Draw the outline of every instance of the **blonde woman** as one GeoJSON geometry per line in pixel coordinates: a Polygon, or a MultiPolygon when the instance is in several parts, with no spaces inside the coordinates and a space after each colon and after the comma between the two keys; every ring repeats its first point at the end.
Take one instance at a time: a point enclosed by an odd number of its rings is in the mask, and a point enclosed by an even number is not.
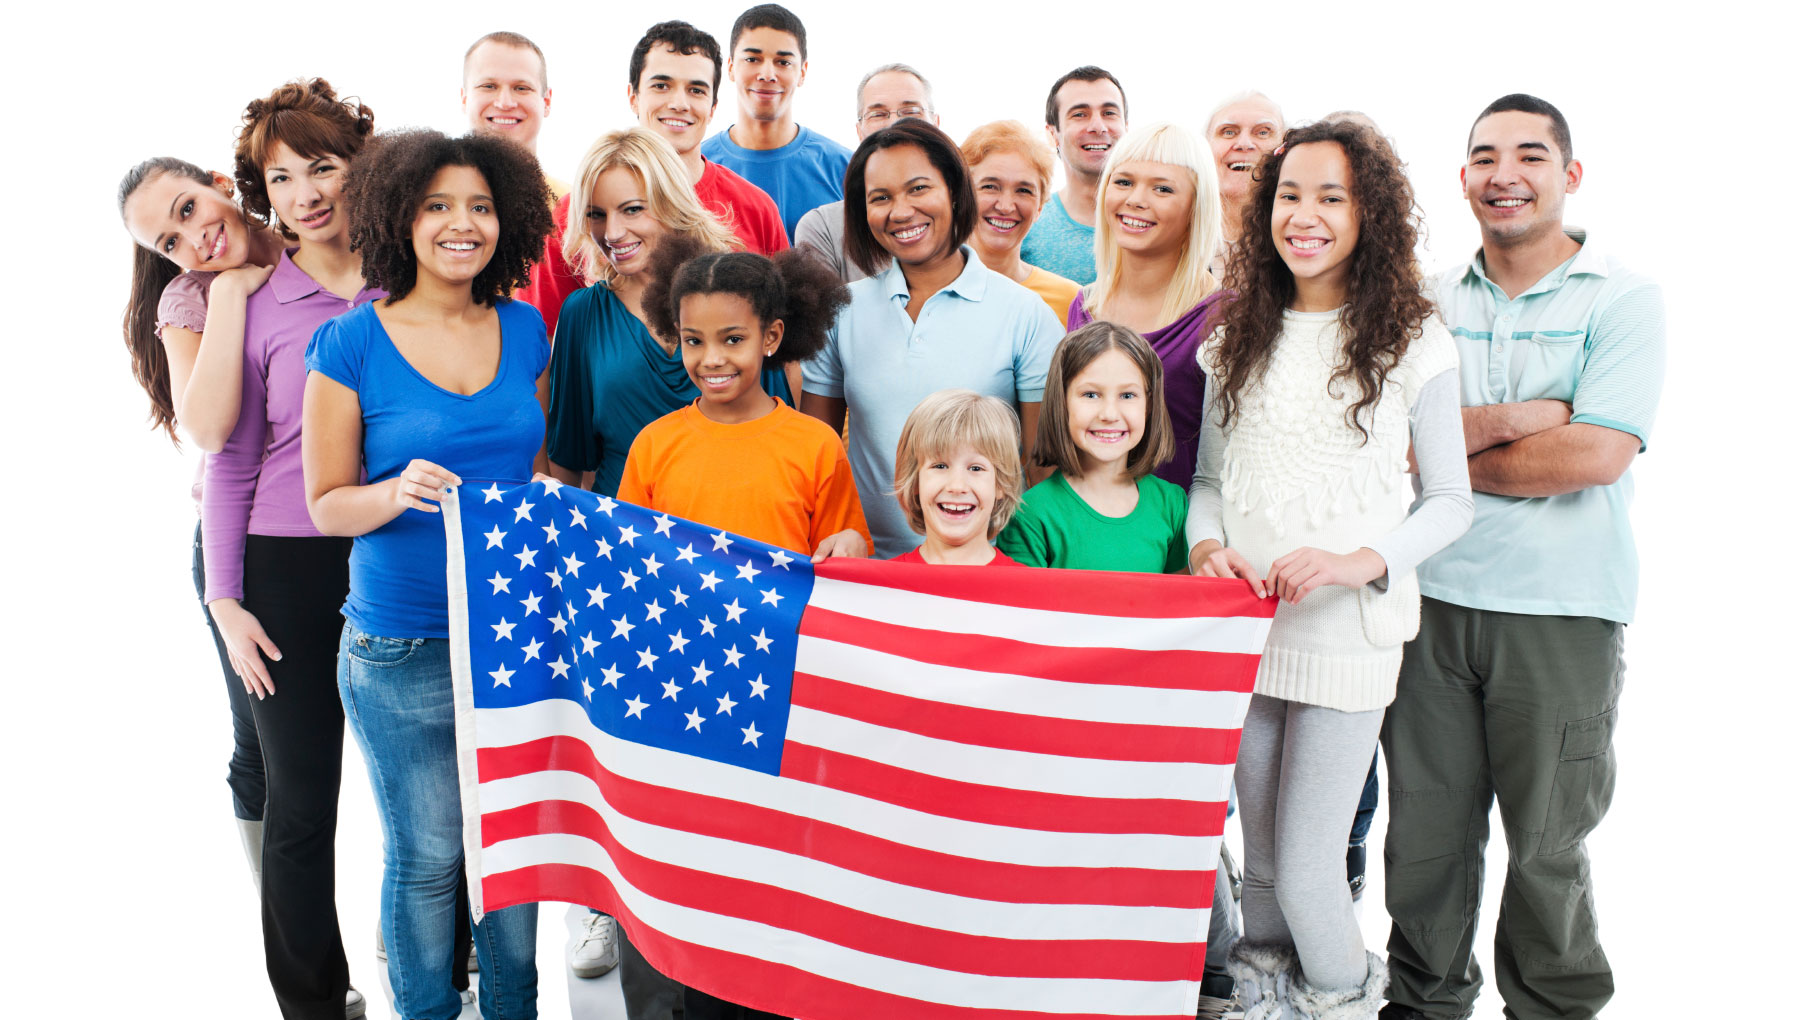
{"type": "MultiPolygon", "coordinates": [[[[699,392],[688,376],[673,338],[657,338],[648,327],[642,304],[652,254],[663,238],[693,237],[705,251],[724,252],[742,248],[727,228],[696,199],[688,174],[668,142],[640,127],[606,133],[587,151],[577,173],[572,210],[581,225],[565,231],[562,254],[590,285],[571,295],[562,306],[552,358],[547,451],[555,478],[615,496],[629,448],[644,425],[691,403],[699,392]]],[[[796,390],[780,368],[770,368],[762,381],[766,391],[792,404],[796,390]]]]}
{"type": "Polygon", "coordinates": [[[1073,281],[1023,261],[1020,246],[1041,212],[1049,189],[1055,157],[1045,142],[1018,121],[995,121],[975,129],[960,146],[974,187],[977,215],[970,243],[986,267],[1025,286],[1043,299],[1066,327],[1071,304],[1080,287],[1073,281]]]}
{"type": "Polygon", "coordinates": [[[1209,330],[1222,292],[1207,264],[1219,245],[1222,215],[1215,163],[1207,146],[1191,132],[1167,122],[1135,130],[1113,146],[1099,192],[1095,240],[1097,278],[1074,299],[1066,324],[1072,330],[1097,319],[1132,328],[1151,344],[1166,368],[1166,400],[1175,431],[1176,455],[1156,469],[1156,475],[1185,489],[1191,482],[1197,455],[1205,381],[1196,361],[1197,348],[1209,330]]]}

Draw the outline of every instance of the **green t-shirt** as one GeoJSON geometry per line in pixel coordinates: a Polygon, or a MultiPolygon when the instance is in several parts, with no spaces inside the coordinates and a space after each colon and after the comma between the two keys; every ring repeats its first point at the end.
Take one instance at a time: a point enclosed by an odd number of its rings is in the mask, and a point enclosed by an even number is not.
{"type": "Polygon", "coordinates": [[[1129,515],[1119,518],[1104,516],[1089,506],[1058,471],[1025,492],[1022,504],[996,543],[1000,550],[1021,563],[1039,567],[1175,574],[1185,569],[1188,559],[1184,535],[1188,496],[1178,487],[1153,475],[1137,481],[1139,502],[1129,515]]]}

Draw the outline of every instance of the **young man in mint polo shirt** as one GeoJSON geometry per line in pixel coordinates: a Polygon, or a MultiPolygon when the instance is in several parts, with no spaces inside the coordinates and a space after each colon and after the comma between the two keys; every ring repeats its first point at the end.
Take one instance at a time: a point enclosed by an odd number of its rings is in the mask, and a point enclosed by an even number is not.
{"type": "Polygon", "coordinates": [[[1065,74],[1052,85],[1046,103],[1046,131],[1064,167],[1065,186],[1051,197],[1020,247],[1022,261],[1085,286],[1094,282],[1097,276],[1094,251],[1095,219],[1100,179],[1111,148],[1128,129],[1128,105],[1121,85],[1112,73],[1095,66],[1081,66],[1065,74]]]}
{"type": "Polygon", "coordinates": [[[806,30],[798,18],[786,8],[773,3],[754,6],[740,15],[732,27],[728,73],[737,94],[739,120],[725,132],[706,139],[701,148],[705,157],[743,176],[774,198],[788,238],[795,236],[800,218],[814,208],[840,200],[851,151],[832,140],[796,124],[792,106],[807,70],[806,30]]]}
{"type": "Polygon", "coordinates": [[[1423,604],[1420,634],[1409,646],[1383,732],[1393,792],[1386,848],[1390,986],[1382,1020],[1469,1017],[1482,980],[1473,949],[1491,802],[1498,796],[1509,858],[1495,947],[1495,978],[1509,1017],[1595,1018],[1614,992],[1610,966],[1600,945],[1585,840],[1608,809],[1616,771],[1611,742],[1623,677],[1622,634],[1635,609],[1637,558],[1628,513],[1633,487],[1628,468],[1646,445],[1663,378],[1664,324],[1660,288],[1563,226],[1563,200],[1582,183],[1566,121],[1555,106],[1519,93],[1494,101],[1475,121],[1461,180],[1484,239],[1473,261],[1437,279],[1437,299],[1459,347],[1464,421],[1477,514],[1467,534],[1418,568],[1423,604]]]}

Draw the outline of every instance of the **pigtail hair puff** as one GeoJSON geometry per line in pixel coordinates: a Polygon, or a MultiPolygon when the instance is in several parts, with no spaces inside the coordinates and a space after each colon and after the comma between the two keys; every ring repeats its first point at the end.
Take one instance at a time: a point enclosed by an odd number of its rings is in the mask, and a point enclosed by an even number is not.
{"type": "Polygon", "coordinates": [[[839,311],[849,303],[849,293],[833,269],[805,251],[789,248],[771,258],[748,252],[712,253],[696,238],[666,237],[658,243],[649,268],[650,279],[644,294],[644,308],[652,331],[665,338],[678,337],[680,303],[693,294],[731,294],[745,298],[764,327],[778,319],[784,323],[780,348],[766,360],[777,366],[807,360],[824,348],[839,311]]]}

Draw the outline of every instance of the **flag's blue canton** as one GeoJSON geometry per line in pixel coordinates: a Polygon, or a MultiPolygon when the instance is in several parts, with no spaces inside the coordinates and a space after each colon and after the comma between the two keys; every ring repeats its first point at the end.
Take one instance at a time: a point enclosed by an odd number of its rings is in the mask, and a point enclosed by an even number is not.
{"type": "Polygon", "coordinates": [[[617,737],[778,775],[787,723],[798,623],[814,582],[808,557],[568,486],[536,483],[511,489],[465,483],[459,494],[468,585],[470,660],[476,708],[508,707],[561,697],[581,705],[596,726],[617,737]]]}

